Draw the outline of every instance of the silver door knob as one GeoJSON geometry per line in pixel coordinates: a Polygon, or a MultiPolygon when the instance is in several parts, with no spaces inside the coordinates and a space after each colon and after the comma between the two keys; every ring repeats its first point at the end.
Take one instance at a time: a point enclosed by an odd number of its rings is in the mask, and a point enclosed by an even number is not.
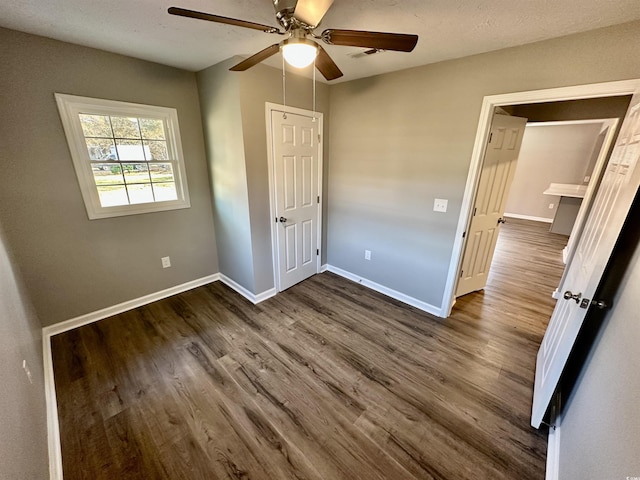
{"type": "Polygon", "coordinates": [[[581,293],[574,294],[570,291],[569,290],[565,292],[564,293],[563,298],[566,300],[572,300],[572,299],[576,301],[576,303],[579,303],[582,296],[581,293]]]}
{"type": "Polygon", "coordinates": [[[287,218],[281,216],[280,218],[279,216],[279,222],[281,223],[285,223],[287,222],[287,218]]]}

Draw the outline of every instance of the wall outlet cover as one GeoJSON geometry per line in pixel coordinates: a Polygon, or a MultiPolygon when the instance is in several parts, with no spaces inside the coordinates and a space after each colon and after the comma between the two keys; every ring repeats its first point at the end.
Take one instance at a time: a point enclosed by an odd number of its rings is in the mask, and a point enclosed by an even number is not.
{"type": "Polygon", "coordinates": [[[371,260],[371,251],[369,250],[365,250],[365,260],[371,260]]]}
{"type": "Polygon", "coordinates": [[[435,200],[434,198],[434,206],[433,210],[437,212],[446,212],[447,210],[448,204],[448,200],[446,199],[440,199],[436,198],[435,200]]]}
{"type": "Polygon", "coordinates": [[[167,257],[163,257],[161,258],[162,266],[163,268],[167,268],[171,267],[171,263],[170,258],[168,255],[167,257]]]}

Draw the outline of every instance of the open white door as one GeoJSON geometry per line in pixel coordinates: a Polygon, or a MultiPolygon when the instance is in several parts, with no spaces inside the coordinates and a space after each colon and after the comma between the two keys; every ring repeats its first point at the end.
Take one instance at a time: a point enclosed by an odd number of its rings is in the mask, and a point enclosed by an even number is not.
{"type": "Polygon", "coordinates": [[[276,270],[279,291],[284,290],[318,272],[320,207],[319,190],[320,167],[319,154],[319,120],[314,121],[311,116],[287,112],[286,116],[280,111],[271,110],[271,137],[274,179],[273,184],[275,200],[276,240],[277,247],[276,270]]]}
{"type": "Polygon", "coordinates": [[[594,304],[593,297],[640,184],[640,170],[637,166],[640,153],[640,95],[637,91],[632,100],[614,150],[608,163],[599,188],[572,257],[567,265],[563,285],[564,295],[556,304],[537,356],[531,424],[538,429],[553,395],[587,312],[594,304]]]}
{"type": "Polygon", "coordinates": [[[486,150],[478,187],[473,216],[468,232],[461,270],[456,291],[456,297],[485,288],[490,267],[494,253],[501,223],[504,222],[503,215],[510,186],[512,182],[527,120],[524,118],[495,114],[492,121],[490,139],[486,150]]]}

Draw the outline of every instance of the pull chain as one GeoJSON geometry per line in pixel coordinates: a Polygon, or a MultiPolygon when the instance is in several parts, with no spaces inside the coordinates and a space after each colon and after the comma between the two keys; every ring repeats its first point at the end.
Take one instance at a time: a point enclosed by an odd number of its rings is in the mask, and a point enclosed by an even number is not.
{"type": "Polygon", "coordinates": [[[313,116],[312,121],[316,123],[316,67],[316,60],[314,57],[313,66],[313,98],[312,102],[313,116]]]}
{"type": "Polygon", "coordinates": [[[286,108],[286,87],[285,62],[284,55],[282,55],[282,69],[283,75],[282,73],[283,95],[283,107],[284,105],[283,119],[287,119],[286,108]]]}

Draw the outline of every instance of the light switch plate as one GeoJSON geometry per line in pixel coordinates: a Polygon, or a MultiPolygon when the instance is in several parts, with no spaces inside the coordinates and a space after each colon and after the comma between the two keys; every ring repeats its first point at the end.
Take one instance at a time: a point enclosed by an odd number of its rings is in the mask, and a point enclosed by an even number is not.
{"type": "Polygon", "coordinates": [[[446,212],[447,210],[448,204],[448,200],[446,199],[440,199],[436,198],[435,200],[434,198],[434,206],[433,210],[437,212],[446,212]]]}

